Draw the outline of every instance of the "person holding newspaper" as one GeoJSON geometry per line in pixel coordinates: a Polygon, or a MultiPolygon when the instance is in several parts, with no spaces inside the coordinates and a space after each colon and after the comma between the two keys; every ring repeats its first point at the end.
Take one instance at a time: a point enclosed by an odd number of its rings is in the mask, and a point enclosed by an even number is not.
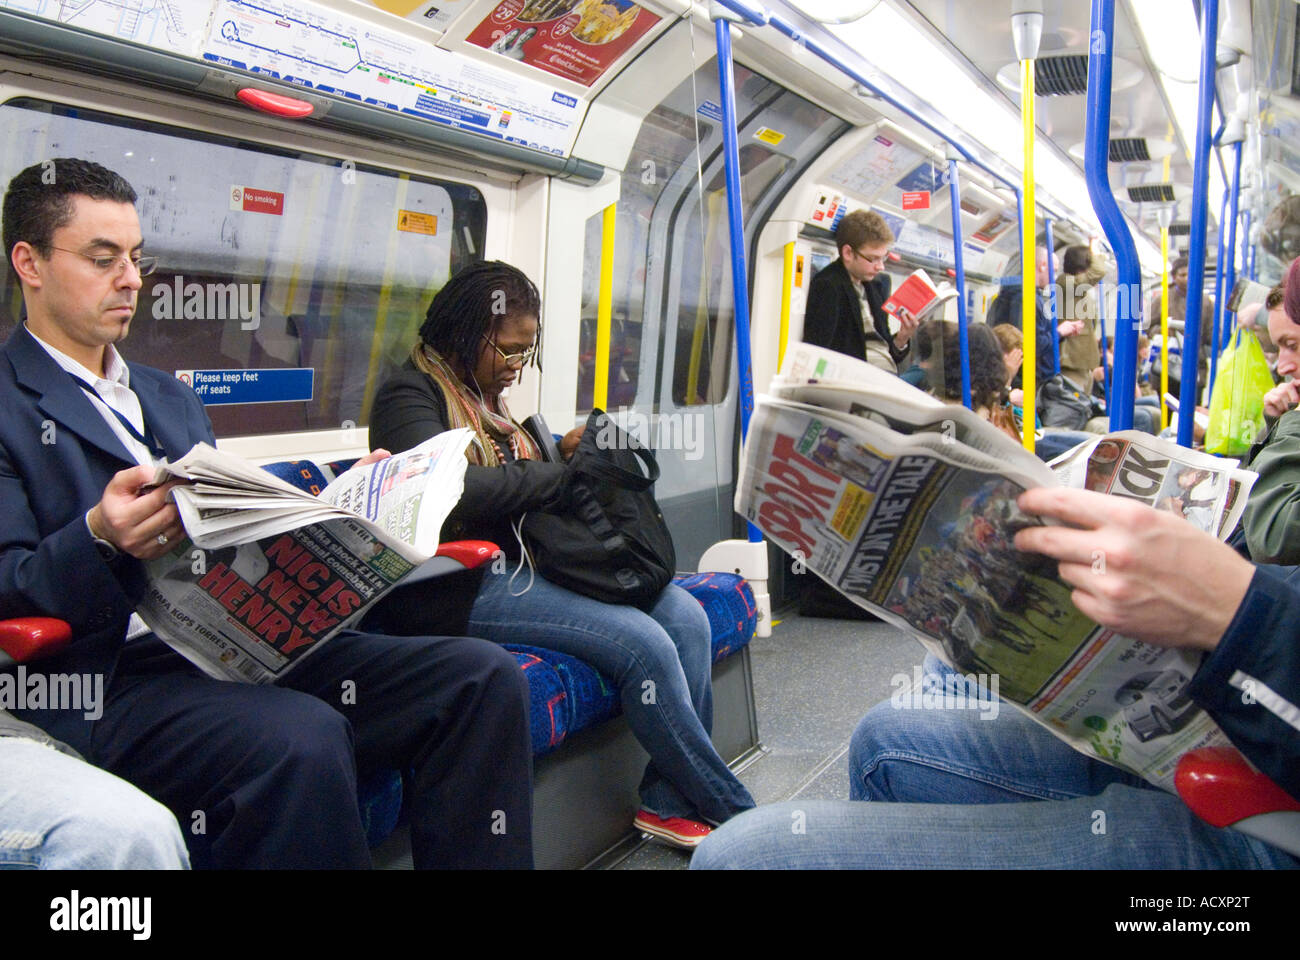
{"type": "Polygon", "coordinates": [[[918,325],[918,320],[905,310],[900,309],[900,330],[891,334],[884,304],[889,297],[891,282],[884,268],[894,237],[884,218],[874,211],[856,210],[843,217],[835,231],[835,241],[840,257],[816,274],[810,283],[804,323],[803,340],[866,361],[891,373],[898,373],[910,351],[910,341],[918,325]]]}
{"type": "MultiPolygon", "coordinates": [[[[1211,827],[1193,815],[1178,797],[1076,750],[1009,705],[996,714],[960,709],[908,710],[886,702],[868,712],[853,735],[849,759],[852,800],[875,802],[803,801],[762,807],[723,826],[696,851],[691,868],[1298,868],[1297,858],[1241,833],[1211,827]]],[[[1029,527],[1015,535],[1016,548],[1055,559],[1079,609],[1103,625],[1155,645],[1203,650],[1206,657],[1186,690],[1218,723],[1244,755],[1292,796],[1300,797],[1300,739],[1286,705],[1300,701],[1300,648],[1294,642],[1294,625],[1300,617],[1300,589],[1282,569],[1253,566],[1227,546],[1183,520],[1135,501],[1076,489],[1038,488],[1020,496],[1020,509],[1058,525],[1029,527]],[[1245,681],[1275,697],[1242,697],[1245,681]]]]}
{"type": "MultiPolygon", "coordinates": [[[[640,787],[642,806],[634,826],[681,847],[694,847],[711,830],[707,822],[720,823],[753,806],[753,800],[715,750],[709,738],[712,711],[710,627],[701,606],[685,591],[670,583],[646,609],[601,602],[533,575],[513,577],[495,571],[484,578],[471,612],[468,631],[501,643],[533,643],[581,658],[618,682],[624,712],[636,737],[651,758],[640,787]]],[[[565,509],[566,464],[540,461],[536,443],[511,417],[501,395],[535,354],[540,335],[540,299],[535,285],[519,270],[502,262],[478,262],[452,277],[432,300],[410,360],[378,390],[371,414],[370,444],[402,451],[451,428],[470,426],[477,438],[469,446],[464,494],[447,523],[464,535],[495,540],[512,560],[520,557],[514,527],[529,510],[565,509]]],[[[572,456],[582,431],[573,429],[558,444],[562,457],[572,456]]]]}
{"type": "Polygon", "coordinates": [[[115,172],[83,159],[57,159],[29,167],[12,179],[3,201],[3,236],[9,263],[21,285],[26,315],[4,346],[0,372],[0,513],[0,614],[57,616],[71,623],[75,639],[66,651],[40,662],[43,671],[105,678],[101,716],[57,709],[12,711],[164,803],[183,825],[192,863],[198,867],[359,868],[371,865],[357,797],[357,775],[391,769],[414,770],[408,802],[416,867],[531,867],[531,765],[527,684],[511,656],[484,640],[339,633],[277,685],[232,684],[208,677],[142,627],[132,612],[147,587],[143,561],[163,555],[184,532],[166,485],[151,488],[156,465],[215,439],[202,403],[191,388],[163,372],[124,361],[116,346],[126,339],[142,282],[156,261],[145,255],[133,188],[115,172]]]}

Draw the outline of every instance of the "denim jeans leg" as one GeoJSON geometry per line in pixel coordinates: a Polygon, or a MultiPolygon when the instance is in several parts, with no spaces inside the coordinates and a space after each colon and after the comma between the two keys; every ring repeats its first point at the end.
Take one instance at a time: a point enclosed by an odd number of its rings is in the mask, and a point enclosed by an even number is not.
{"type": "Polygon", "coordinates": [[[467,633],[501,643],[527,643],[579,657],[617,683],[625,716],[638,741],[650,756],[654,770],[647,772],[648,792],[641,795],[647,808],[664,817],[684,816],[722,822],[753,805],[753,800],[715,751],[696,705],[710,718],[707,635],[689,637],[678,629],[682,622],[697,623],[675,592],[657,603],[649,614],[631,606],[607,604],[575,593],[538,577],[526,593],[512,597],[506,575],[487,575],[470,614],[467,633]],[[675,630],[671,636],[660,620],[675,630]]]}
{"type": "Polygon", "coordinates": [[[188,869],[189,857],[175,817],[162,805],[124,780],[46,745],[22,738],[0,737],[0,869],[188,869]]]}
{"type": "MultiPolygon", "coordinates": [[[[1195,817],[1180,799],[1074,750],[1010,705],[1002,702],[1000,710],[902,709],[886,701],[869,711],[855,731],[850,749],[850,782],[853,801],[796,801],[758,808],[724,825],[698,847],[691,868],[833,868],[856,869],[921,868],[1297,868],[1295,858],[1240,833],[1212,828],[1195,817]]],[[[953,670],[937,670],[945,683],[951,682],[953,670]]]]}
{"type": "Polygon", "coordinates": [[[1097,795],[1070,800],[988,804],[795,801],[765,806],[741,815],[714,831],[696,850],[690,865],[694,869],[1297,869],[1297,861],[1281,851],[1235,831],[1214,828],[1199,820],[1175,795],[1113,783],[1097,795]]]}

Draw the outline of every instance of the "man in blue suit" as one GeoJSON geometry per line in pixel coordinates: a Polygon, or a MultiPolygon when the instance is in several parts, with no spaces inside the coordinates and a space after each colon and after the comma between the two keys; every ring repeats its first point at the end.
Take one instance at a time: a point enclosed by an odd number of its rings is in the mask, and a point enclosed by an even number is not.
{"type": "Polygon", "coordinates": [[[181,822],[196,867],[365,867],[370,861],[356,793],[358,777],[389,768],[414,771],[409,799],[415,866],[531,866],[531,765],[527,685],[511,656],[495,645],[475,639],[339,634],[274,687],[211,680],[148,632],[132,613],[146,583],[142,561],[159,556],[184,532],[167,487],[150,488],[155,464],[215,438],[201,402],[189,387],[155,369],[125,363],[115,346],[127,337],[143,275],[150,272],[130,184],[94,162],[59,158],[28,168],[11,180],[3,205],[3,245],[22,289],[26,314],[0,354],[0,615],[50,615],[70,621],[76,639],[65,653],[38,664],[43,672],[102,676],[102,717],[55,709],[13,711],[165,803],[181,822]]]}

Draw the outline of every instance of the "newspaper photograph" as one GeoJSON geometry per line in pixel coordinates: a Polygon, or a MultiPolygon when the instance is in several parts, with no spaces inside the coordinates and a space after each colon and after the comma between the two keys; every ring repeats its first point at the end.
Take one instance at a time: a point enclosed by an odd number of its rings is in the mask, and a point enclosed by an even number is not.
{"type": "Polygon", "coordinates": [[[997,695],[1021,708],[1074,747],[1170,789],[1177,756],[1198,746],[1228,742],[1220,730],[1185,694],[1202,654],[1157,647],[1115,635],[1078,611],[1052,560],[1014,549],[1015,532],[1040,520],[1020,512],[1016,500],[1024,490],[1063,481],[1137,499],[1170,510],[1213,532],[1223,529],[1254,476],[1216,458],[1206,458],[1146,435],[1118,434],[1072,450],[1063,459],[1067,469],[1055,473],[1036,459],[1022,471],[1019,458],[993,456],[968,447],[952,436],[906,435],[865,417],[770,397],[759,397],[751,424],[737,490],[736,509],[783,549],[856,603],[910,633],[961,674],[997,677],[997,695]]]}
{"type": "Polygon", "coordinates": [[[181,477],[193,483],[171,489],[187,533],[171,551],[145,564],[150,582],[136,611],[155,634],[214,678],[253,683],[273,683],[360,616],[395,585],[437,551],[440,528],[462,493],[469,430],[448,431],[405,453],[346,471],[316,498],[245,461],[200,444],[177,462],[159,468],[159,478],[181,477]]]}

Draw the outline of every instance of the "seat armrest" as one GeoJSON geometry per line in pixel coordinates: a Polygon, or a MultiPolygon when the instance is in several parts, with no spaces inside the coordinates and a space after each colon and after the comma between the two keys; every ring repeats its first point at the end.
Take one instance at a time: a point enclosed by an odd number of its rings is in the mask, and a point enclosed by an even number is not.
{"type": "Polygon", "coordinates": [[[1205,747],[1188,753],[1180,759],[1175,775],[1175,786],[1180,797],[1202,819],[1217,827],[1226,827],[1250,816],[1279,811],[1300,812],[1300,803],[1265,776],[1250,766],[1238,751],[1230,747],[1205,747]]]}
{"type": "Polygon", "coordinates": [[[454,560],[467,569],[473,569],[490,560],[499,549],[498,545],[489,541],[473,540],[461,540],[441,543],[435,554],[435,558],[444,558],[454,560]]]}
{"type": "Polygon", "coordinates": [[[15,663],[25,663],[56,654],[66,648],[71,642],[72,632],[69,624],[61,620],[43,617],[32,617],[0,621],[0,667],[15,663]]]}

